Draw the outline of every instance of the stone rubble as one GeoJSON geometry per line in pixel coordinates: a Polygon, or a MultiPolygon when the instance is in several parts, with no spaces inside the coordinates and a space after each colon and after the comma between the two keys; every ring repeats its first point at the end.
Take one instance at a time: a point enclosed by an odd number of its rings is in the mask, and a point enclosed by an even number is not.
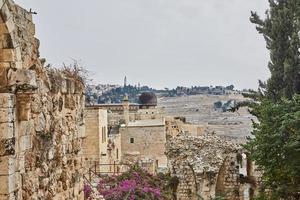
{"type": "Polygon", "coordinates": [[[226,194],[227,199],[238,199],[239,184],[238,179],[239,173],[238,168],[238,164],[236,160],[236,155],[241,148],[239,145],[231,141],[225,140],[215,135],[207,133],[200,136],[189,136],[183,133],[178,136],[171,139],[167,142],[166,149],[166,154],[168,158],[169,168],[173,176],[177,176],[179,179],[179,184],[177,192],[178,194],[178,199],[183,200],[198,199],[198,195],[205,199],[216,197],[216,194],[226,194]]]}

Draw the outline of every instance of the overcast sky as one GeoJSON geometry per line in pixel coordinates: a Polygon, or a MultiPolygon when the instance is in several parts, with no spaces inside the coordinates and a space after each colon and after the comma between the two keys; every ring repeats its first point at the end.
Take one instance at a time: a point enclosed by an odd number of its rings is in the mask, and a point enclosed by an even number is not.
{"type": "Polygon", "coordinates": [[[64,62],[71,63],[73,59],[80,60],[83,65],[94,73],[94,82],[103,83],[113,83],[122,84],[125,74],[130,84],[146,84],[156,88],[173,87],[180,85],[188,86],[195,85],[226,85],[233,84],[240,88],[257,88],[258,79],[266,80],[269,75],[267,68],[268,56],[262,36],[257,33],[254,25],[249,22],[250,10],[256,10],[262,15],[267,7],[267,0],[50,0],[14,0],[19,4],[28,9],[30,8],[39,13],[33,18],[36,25],[37,36],[41,41],[41,56],[46,58],[49,63],[59,66],[64,62]]]}

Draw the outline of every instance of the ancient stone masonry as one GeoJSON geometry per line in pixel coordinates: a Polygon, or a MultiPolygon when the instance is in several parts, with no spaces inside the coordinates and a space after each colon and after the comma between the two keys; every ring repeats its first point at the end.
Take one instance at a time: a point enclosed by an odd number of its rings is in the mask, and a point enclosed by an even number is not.
{"type": "Polygon", "coordinates": [[[189,200],[202,198],[207,199],[213,198],[219,195],[231,200],[237,199],[241,199],[239,193],[239,165],[237,161],[237,154],[240,148],[238,145],[232,142],[226,141],[217,136],[209,134],[205,134],[195,137],[182,134],[168,141],[166,149],[166,153],[169,160],[169,167],[173,176],[177,176],[179,179],[179,183],[177,191],[177,198],[181,200],[189,200]]]}
{"type": "Polygon", "coordinates": [[[56,70],[44,67],[45,60],[39,58],[39,41],[34,37],[35,27],[32,21],[31,13],[23,9],[10,0],[0,0],[0,84],[0,200],[13,199],[83,199],[83,161],[81,149],[82,140],[84,136],[84,127],[83,112],[84,106],[83,85],[80,78],[74,74],[64,71],[56,70]]]}

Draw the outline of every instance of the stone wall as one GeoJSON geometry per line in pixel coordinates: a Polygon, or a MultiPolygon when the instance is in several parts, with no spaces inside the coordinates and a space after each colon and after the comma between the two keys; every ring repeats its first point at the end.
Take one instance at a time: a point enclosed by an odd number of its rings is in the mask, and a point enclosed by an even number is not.
{"type": "Polygon", "coordinates": [[[43,66],[45,60],[39,58],[39,41],[34,37],[35,27],[32,21],[31,13],[23,9],[10,0],[0,0],[1,13],[0,18],[0,142],[0,199],[31,199],[83,199],[83,161],[81,149],[81,145],[84,134],[84,121],[83,117],[84,101],[82,80],[74,73],[56,70],[51,70],[43,66]]]}
{"type": "Polygon", "coordinates": [[[164,118],[164,110],[161,108],[151,108],[147,109],[139,109],[136,114],[135,116],[135,120],[142,120],[159,119],[164,118]]]}
{"type": "Polygon", "coordinates": [[[237,155],[240,147],[234,143],[222,139],[214,135],[206,134],[195,137],[182,134],[167,141],[166,152],[169,164],[168,165],[172,175],[179,177],[179,183],[177,191],[177,199],[182,200],[198,200],[200,195],[204,199],[210,199],[218,196],[222,196],[229,200],[241,199],[239,192],[240,188],[239,177],[239,164],[237,159],[237,155]]]}

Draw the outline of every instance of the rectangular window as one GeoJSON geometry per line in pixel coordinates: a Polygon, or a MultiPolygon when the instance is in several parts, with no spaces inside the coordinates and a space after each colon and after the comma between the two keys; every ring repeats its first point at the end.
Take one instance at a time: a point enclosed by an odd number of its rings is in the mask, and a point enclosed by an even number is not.
{"type": "Polygon", "coordinates": [[[130,138],[130,143],[133,144],[134,142],[134,138],[130,138]]]}
{"type": "Polygon", "coordinates": [[[104,127],[104,141],[105,143],[107,138],[105,137],[107,136],[106,133],[106,127],[104,127]]]}
{"type": "Polygon", "coordinates": [[[103,131],[103,127],[101,127],[101,138],[103,144],[104,136],[103,131]]]}
{"type": "Polygon", "coordinates": [[[107,138],[106,135],[106,127],[102,127],[102,143],[105,143],[107,138]]]}

